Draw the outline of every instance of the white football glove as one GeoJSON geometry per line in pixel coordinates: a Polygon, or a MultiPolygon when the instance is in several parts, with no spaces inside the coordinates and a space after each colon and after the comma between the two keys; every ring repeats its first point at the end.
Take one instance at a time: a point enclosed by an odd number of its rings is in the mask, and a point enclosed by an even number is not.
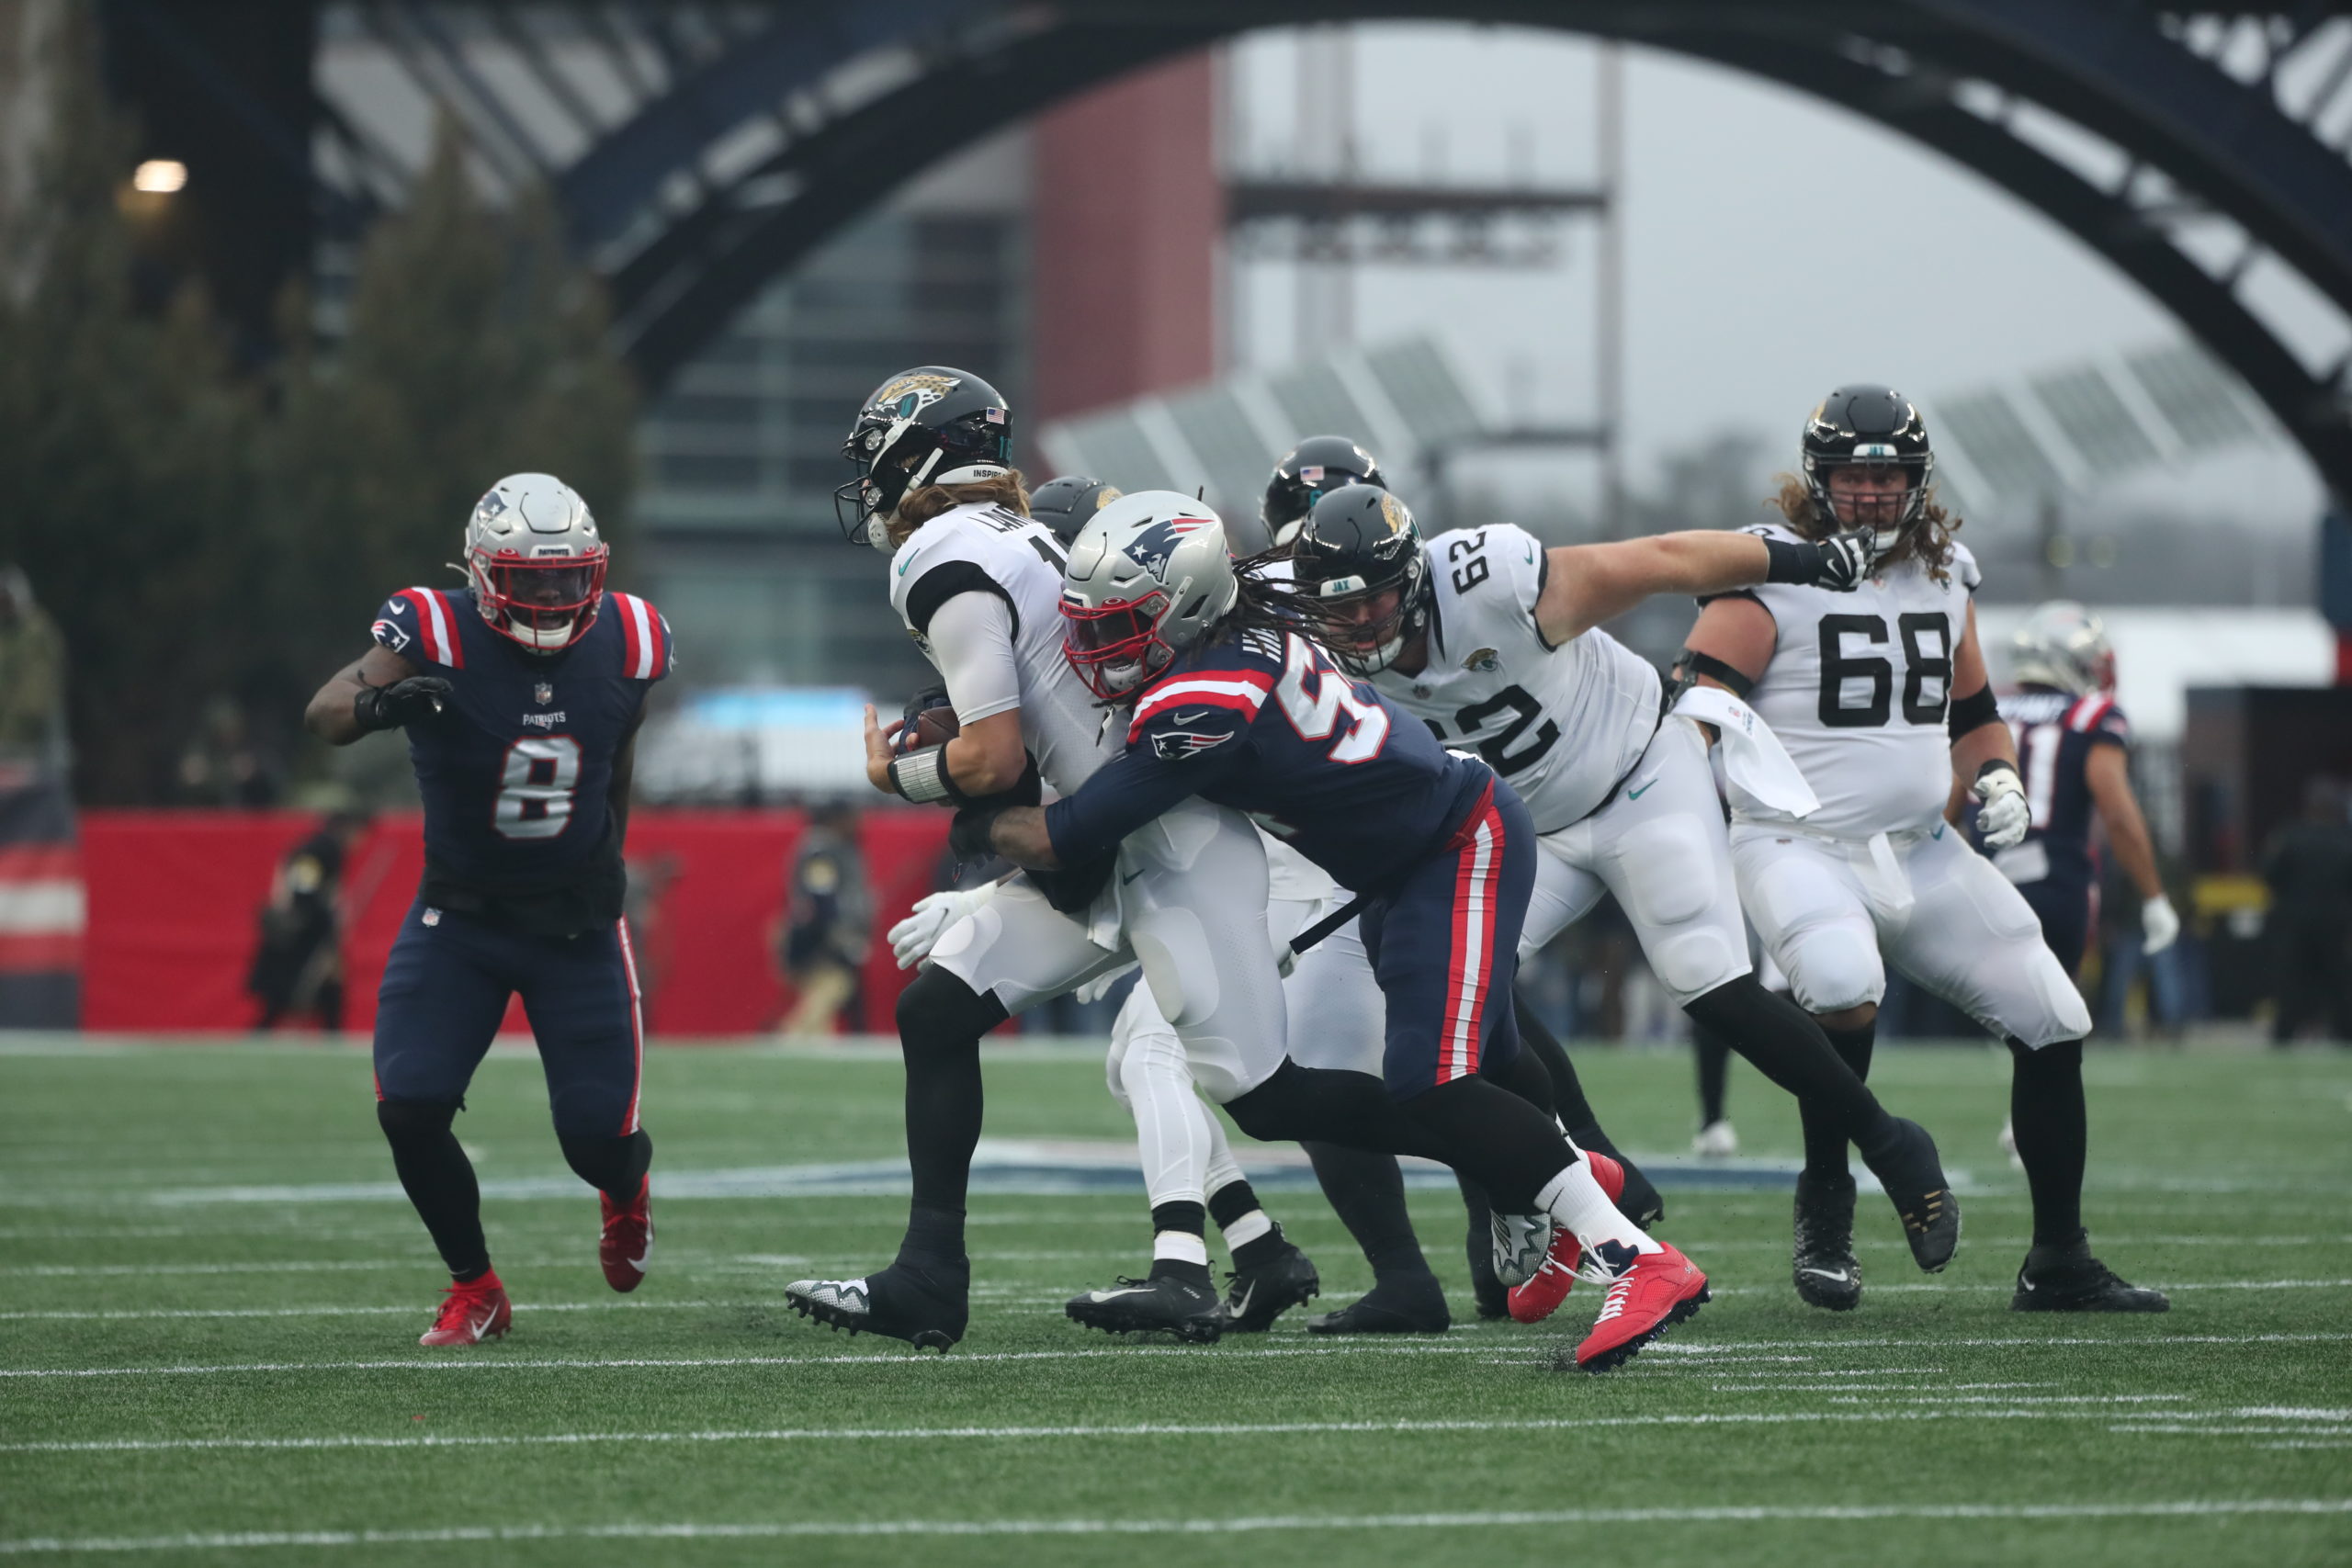
{"type": "Polygon", "coordinates": [[[1984,845],[1994,849],[2006,849],[2022,841],[2030,824],[2030,812],[2020,779],[2015,768],[2005,762],[1993,762],[1981,771],[1973,791],[1982,805],[1977,819],[1984,845]]]}
{"type": "Polygon", "coordinates": [[[998,885],[991,883],[971,891],[952,890],[931,894],[916,902],[908,917],[890,927],[888,933],[898,968],[907,970],[927,958],[939,938],[949,927],[989,902],[998,885]]]}
{"type": "Polygon", "coordinates": [[[2144,901],[2142,909],[2143,931],[2143,953],[2154,954],[2165,950],[2177,941],[2181,930],[2181,921],[2167,896],[2160,894],[2144,901]]]}

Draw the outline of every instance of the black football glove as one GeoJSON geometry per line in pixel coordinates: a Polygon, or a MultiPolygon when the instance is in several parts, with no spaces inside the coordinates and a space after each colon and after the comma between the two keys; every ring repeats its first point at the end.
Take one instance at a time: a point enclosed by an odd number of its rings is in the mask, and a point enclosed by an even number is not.
{"type": "Polygon", "coordinates": [[[1871,530],[1858,529],[1832,535],[1825,540],[1795,542],[1766,538],[1770,562],[1766,581],[1819,587],[1837,592],[1851,592],[1869,577],[1873,561],[1874,536],[1871,530]]]}
{"type": "Polygon", "coordinates": [[[361,728],[370,731],[398,728],[441,712],[454,689],[447,679],[435,676],[410,677],[382,687],[364,687],[355,697],[354,711],[361,728]]]}

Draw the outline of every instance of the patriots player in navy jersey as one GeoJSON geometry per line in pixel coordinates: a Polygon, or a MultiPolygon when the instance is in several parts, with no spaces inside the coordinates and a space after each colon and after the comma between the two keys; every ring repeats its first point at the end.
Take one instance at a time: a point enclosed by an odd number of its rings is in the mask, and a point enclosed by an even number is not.
{"type": "Polygon", "coordinates": [[[1533,880],[1535,837],[1524,806],[1483,761],[1445,750],[1430,732],[1299,634],[1296,607],[1282,586],[1236,574],[1219,518],[1172,495],[1167,511],[1125,505],[1080,529],[1064,573],[1065,657],[1099,697],[1129,710],[1125,751],[1049,807],[979,803],[962,810],[951,840],[968,859],[989,848],[1034,869],[1084,863],[1193,795],[1246,813],[1345,886],[1369,896],[1360,930],[1387,1010],[1384,1076],[1390,1097],[1434,1149],[1495,1195],[1501,1253],[1523,1277],[1540,1264],[1556,1224],[1579,1238],[1579,1261],[1610,1286],[1594,1329],[1575,1352],[1579,1366],[1598,1372],[1622,1363],[1706,1301],[1705,1275],[1622,1214],[1550,1115],[1546,1076],[1520,1047],[1509,1004],[1519,931],[1533,880]]]}
{"type": "Polygon", "coordinates": [[[513,1312],[483,1239],[475,1175],[451,1124],[513,996],[522,997],[540,1053],[556,1130],[568,1164],[603,1196],[600,1265],[614,1290],[632,1291],[642,1279],[652,1242],[648,1179],[652,1145],[639,1118],[643,1039],[639,988],[622,908],[622,856],[636,737],[650,687],[672,669],[670,628],[648,601],[604,589],[609,552],[584,502],[553,476],[520,473],[500,480],[480,500],[466,527],[464,590],[402,589],[379,609],[369,650],[327,681],[307,705],[306,727],[338,747],[374,730],[405,728],[424,807],[425,874],[386,964],[373,1041],[378,1111],[401,1180],[451,1273],[452,1286],[423,1345],[469,1345],[506,1333],[513,1312]]]}
{"type": "Polygon", "coordinates": [[[1993,863],[2017,885],[2041,922],[2046,942],[2071,976],[2078,970],[2089,933],[2096,876],[2090,834],[2094,812],[2104,825],[2112,852],[2141,898],[2144,953],[2160,953],[2177,939],[2181,925],[2160,880],[2149,829],[2132,790],[2126,763],[2131,731],[2114,698],[2114,654],[2100,619],[2078,604],[2058,600],[2037,607],[2013,635],[2011,676],[2018,689],[1999,701],[1999,712],[2015,737],[2030,822],[2022,842],[1992,852],[1993,863]]]}

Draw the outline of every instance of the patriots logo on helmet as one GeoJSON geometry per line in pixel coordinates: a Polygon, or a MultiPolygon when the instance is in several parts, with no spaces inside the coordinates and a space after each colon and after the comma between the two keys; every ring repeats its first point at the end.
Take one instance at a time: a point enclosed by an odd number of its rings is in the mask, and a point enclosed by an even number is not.
{"type": "Polygon", "coordinates": [[[1212,734],[1193,731],[1169,731],[1156,734],[1151,738],[1154,754],[1158,760],[1164,761],[1179,761],[1197,755],[1233,738],[1233,731],[1212,734]]]}
{"type": "Polygon", "coordinates": [[[1215,518],[1180,515],[1155,523],[1140,533],[1125,548],[1125,553],[1158,579],[1163,575],[1168,561],[1185,536],[1215,525],[1215,518]]]}

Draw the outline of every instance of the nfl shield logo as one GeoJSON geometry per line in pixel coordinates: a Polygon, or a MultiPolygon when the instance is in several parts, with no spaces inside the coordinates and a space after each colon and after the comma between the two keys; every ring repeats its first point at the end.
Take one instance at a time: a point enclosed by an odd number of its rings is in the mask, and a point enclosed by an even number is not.
{"type": "Polygon", "coordinates": [[[421,924],[429,927],[436,926],[440,923],[442,912],[437,908],[428,907],[424,912],[421,918],[421,924]]]}
{"type": "Polygon", "coordinates": [[[542,682],[536,684],[534,691],[536,702],[542,705],[551,703],[553,695],[553,688],[550,682],[542,682]]]}

